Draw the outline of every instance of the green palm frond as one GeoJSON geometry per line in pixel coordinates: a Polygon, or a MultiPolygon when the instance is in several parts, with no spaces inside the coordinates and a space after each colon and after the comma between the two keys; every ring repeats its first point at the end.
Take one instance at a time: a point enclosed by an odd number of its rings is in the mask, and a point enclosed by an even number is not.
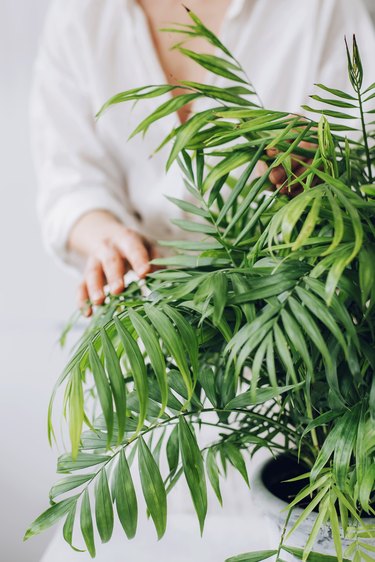
{"type": "Polygon", "coordinates": [[[78,525],[89,555],[95,556],[94,524],[103,543],[110,540],[116,516],[129,539],[136,535],[139,497],[142,493],[159,539],[166,531],[167,497],[182,476],[186,481],[202,532],[207,512],[207,484],[212,487],[219,502],[223,503],[220,482],[230,468],[238,471],[248,486],[245,457],[265,448],[274,454],[286,453],[304,464],[307,483],[289,507],[310,498],[296,526],[318,507],[315,523],[303,551],[281,543],[276,550],[241,555],[229,561],[260,561],[287,552],[302,560],[369,560],[374,530],[366,528],[362,513],[374,515],[375,463],[375,354],[373,350],[375,327],[375,244],[373,165],[375,159],[373,123],[368,123],[375,85],[363,89],[364,75],[356,40],[348,61],[353,94],[320,84],[321,94],[312,95],[320,121],[265,109],[238,61],[196,15],[190,12],[191,23],[170,29],[186,38],[203,37],[217,49],[217,55],[195,53],[180,43],[175,48],[205,68],[229,81],[224,88],[191,82],[137,88],[114,96],[101,109],[98,116],[115,104],[161,97],[161,103],[132,133],[143,134],[155,123],[199,97],[207,97],[213,105],[172,130],[161,146],[172,144],[167,166],[179,165],[190,200],[169,198],[187,217],[173,221],[181,230],[200,235],[200,239],[163,242],[176,251],[172,257],[153,261],[164,268],[129,286],[124,294],[107,297],[105,304],[98,308],[56,384],[50,404],[48,425],[50,441],[55,437],[52,420],[53,403],[60,387],[64,388],[64,409],[68,422],[72,450],[60,456],[57,469],[64,476],[50,491],[51,506],[29,528],[24,538],[35,535],[65,516],[64,539],[73,547],[73,532],[78,525]],[[330,522],[337,558],[312,552],[321,524],[330,522]],[[273,192],[269,175],[278,165],[284,168],[288,181],[273,192]],[[199,430],[206,425],[216,427],[217,433],[211,444],[201,445],[199,430]],[[340,529],[354,537],[351,546],[343,553],[340,529]],[[281,189],[296,186],[302,192],[295,198],[281,189]],[[298,177],[293,172],[292,158],[305,168],[298,177]],[[267,163],[268,171],[256,176],[257,163],[267,163]],[[140,473],[141,491],[134,486],[134,473],[140,473]],[[359,128],[364,138],[345,138],[359,128]],[[275,157],[268,156],[269,149],[275,149],[275,157]]]}

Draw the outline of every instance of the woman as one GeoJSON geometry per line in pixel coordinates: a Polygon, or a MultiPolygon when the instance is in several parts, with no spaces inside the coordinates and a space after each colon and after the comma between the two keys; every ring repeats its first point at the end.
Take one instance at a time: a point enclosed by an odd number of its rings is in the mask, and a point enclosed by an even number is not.
{"type": "MultiPolygon", "coordinates": [[[[38,205],[46,246],[53,255],[81,275],[78,299],[82,308],[89,299],[92,305],[100,305],[105,299],[104,287],[114,294],[124,291],[124,273],[131,269],[141,278],[150,272],[149,260],[157,251],[156,240],[181,237],[168,220],[179,213],[163,196],[185,197],[178,166],[174,166],[165,174],[166,149],[151,158],[149,156],[174,125],[186,120],[190,112],[202,109],[208,101],[202,101],[166,118],[150,130],[145,139],[138,137],[127,143],[127,137],[144,116],[155,108],[160,100],[151,99],[135,106],[123,105],[115,107],[96,123],[94,115],[104,102],[117,92],[144,85],[187,80],[223,84],[222,80],[208,75],[199,67],[169,48],[178,38],[172,33],[159,33],[158,29],[172,22],[187,22],[186,12],[178,0],[55,0],[51,7],[36,66],[32,108],[33,142],[40,187],[38,205]]],[[[189,0],[188,5],[222,40],[241,62],[266,107],[296,112],[313,91],[313,84],[319,82],[338,88],[348,89],[343,35],[357,34],[368,81],[373,81],[375,74],[374,52],[375,38],[371,23],[361,1],[341,0],[189,0]]],[[[157,544],[147,523],[133,544],[118,535],[98,553],[98,560],[179,560],[217,561],[237,552],[265,546],[266,539],[251,512],[252,508],[243,486],[231,475],[224,494],[225,510],[211,513],[203,541],[199,540],[190,502],[184,489],[174,494],[170,503],[170,529],[163,543],[157,544]]],[[[42,562],[76,560],[79,556],[60,545],[60,538],[55,538],[42,562]]],[[[212,52],[211,47],[195,41],[194,50],[212,52]]],[[[281,169],[271,177],[276,186],[284,180],[281,169]]]]}

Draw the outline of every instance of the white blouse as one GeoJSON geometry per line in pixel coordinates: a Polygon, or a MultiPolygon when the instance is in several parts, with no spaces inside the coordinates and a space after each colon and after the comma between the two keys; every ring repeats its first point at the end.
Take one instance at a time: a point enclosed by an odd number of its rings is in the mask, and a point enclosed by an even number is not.
{"type": "MultiPolygon", "coordinates": [[[[142,118],[161,103],[160,98],[141,101],[134,108],[131,103],[114,106],[97,121],[94,116],[105,101],[118,92],[145,85],[165,83],[166,79],[154,49],[145,14],[135,0],[53,0],[47,20],[36,64],[31,106],[32,140],[39,186],[38,209],[46,247],[59,261],[79,270],[82,265],[78,257],[67,251],[67,240],[72,226],[83,214],[96,209],[107,210],[151,240],[181,238],[182,233],[168,221],[182,213],[163,196],[184,197],[184,188],[177,164],[165,175],[165,165],[168,148],[151,157],[152,152],[178,121],[177,114],[170,115],[151,128],[144,139],[139,136],[128,142],[127,138],[142,118]]],[[[221,33],[221,39],[240,61],[250,77],[266,107],[296,112],[314,90],[314,83],[321,82],[333,87],[348,88],[344,36],[356,33],[361,50],[368,84],[375,80],[375,36],[373,26],[361,0],[232,0],[221,33]]],[[[220,85],[224,80],[212,75],[206,81],[220,85]]],[[[202,99],[196,104],[195,109],[202,109],[208,102],[202,99]]]]}

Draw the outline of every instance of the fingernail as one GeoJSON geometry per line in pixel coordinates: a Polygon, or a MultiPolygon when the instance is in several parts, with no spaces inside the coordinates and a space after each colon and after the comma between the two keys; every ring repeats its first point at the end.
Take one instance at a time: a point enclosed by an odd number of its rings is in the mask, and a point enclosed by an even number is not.
{"type": "Polygon", "coordinates": [[[139,267],[137,272],[138,276],[142,277],[149,273],[150,269],[150,265],[148,264],[144,265],[139,267]]]}
{"type": "Polygon", "coordinates": [[[115,293],[121,290],[122,292],[123,288],[123,282],[119,280],[115,282],[113,282],[110,286],[110,291],[111,293],[115,293]]]}
{"type": "Polygon", "coordinates": [[[99,292],[95,293],[94,292],[92,298],[93,300],[94,301],[98,301],[102,300],[104,296],[103,293],[99,292]]]}

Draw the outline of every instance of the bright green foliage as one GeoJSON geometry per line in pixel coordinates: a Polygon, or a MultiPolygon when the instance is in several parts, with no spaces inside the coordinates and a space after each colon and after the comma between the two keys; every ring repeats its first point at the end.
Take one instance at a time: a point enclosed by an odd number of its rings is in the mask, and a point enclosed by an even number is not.
{"type": "Polygon", "coordinates": [[[171,29],[186,38],[202,36],[217,48],[216,56],[197,54],[180,44],[175,48],[207,69],[230,80],[227,88],[187,82],[177,86],[149,86],[118,94],[99,113],[116,103],[161,97],[162,104],[138,126],[134,134],[145,133],[151,125],[197,97],[209,98],[213,105],[172,130],[163,144],[173,142],[167,166],[180,165],[190,202],[172,199],[190,218],[175,221],[183,230],[200,234],[202,240],[165,242],[177,251],[173,257],[154,262],[167,267],[149,276],[146,282],[132,283],[122,295],[109,297],[97,311],[57,383],[49,411],[49,435],[52,440],[52,405],[57,389],[65,384],[65,399],[72,449],[58,460],[58,471],[67,475],[50,490],[51,501],[64,496],[32,524],[25,538],[36,534],[67,514],[63,535],[71,545],[76,512],[79,516],[83,539],[90,554],[95,555],[93,518],[103,541],[110,540],[115,512],[130,539],[137,533],[138,505],[132,474],[139,469],[146,506],[160,538],[166,530],[168,494],[184,474],[202,530],[207,510],[207,482],[212,486],[219,502],[226,504],[220,489],[221,478],[234,467],[248,484],[245,456],[263,448],[300,459],[307,468],[306,484],[290,507],[309,500],[296,525],[318,508],[317,519],[303,551],[284,546],[285,533],[277,550],[245,554],[229,560],[253,562],[292,552],[298,559],[321,562],[355,557],[357,561],[373,559],[373,548],[369,541],[375,531],[365,527],[364,512],[374,516],[375,462],[375,236],[374,137],[373,106],[375,83],[364,90],[365,77],[356,41],[348,59],[352,94],[319,84],[322,94],[313,96],[320,122],[264,108],[238,62],[192,12],[190,25],[171,29]],[[337,556],[331,557],[312,552],[320,527],[330,522],[337,556]],[[295,197],[270,190],[269,171],[280,165],[285,167],[289,189],[294,185],[301,193],[295,197]],[[217,438],[203,449],[198,429],[207,423],[217,427],[217,438]],[[291,154],[306,170],[296,178],[291,165],[291,154]],[[253,174],[259,160],[268,164],[268,170],[258,178],[253,174]],[[342,535],[353,538],[350,548],[343,552],[342,535]],[[96,401],[96,415],[91,415],[92,396],[96,401]],[[275,158],[266,155],[269,148],[278,150],[275,158]],[[302,141],[317,145],[308,149],[302,141]],[[138,467],[131,465],[137,453],[138,467]]]}

